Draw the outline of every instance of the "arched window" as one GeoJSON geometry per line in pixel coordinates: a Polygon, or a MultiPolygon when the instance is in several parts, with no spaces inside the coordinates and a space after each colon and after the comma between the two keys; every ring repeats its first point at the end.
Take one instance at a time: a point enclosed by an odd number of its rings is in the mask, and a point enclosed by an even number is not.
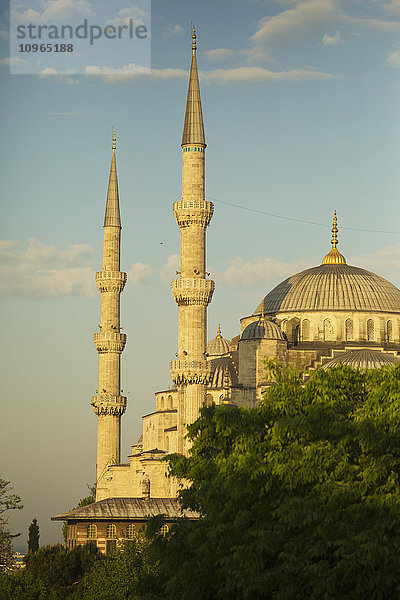
{"type": "Polygon", "coordinates": [[[162,395],[159,401],[159,408],[160,410],[164,410],[164,398],[162,395]]]}
{"type": "Polygon", "coordinates": [[[160,528],[160,533],[164,538],[169,532],[169,526],[165,524],[160,528]]]}
{"type": "Polygon", "coordinates": [[[345,323],[345,337],[346,341],[349,341],[354,340],[354,331],[353,320],[351,319],[347,319],[345,323]]]}
{"type": "Polygon", "coordinates": [[[386,329],[387,337],[387,342],[393,342],[393,325],[391,320],[387,321],[386,329]]]}
{"type": "Polygon", "coordinates": [[[106,535],[107,539],[116,539],[116,525],[114,524],[108,524],[107,527],[106,531],[106,535]]]}
{"type": "Polygon", "coordinates": [[[128,524],[126,530],[126,538],[128,539],[132,539],[135,537],[136,529],[134,524],[128,524]]]}
{"type": "Polygon", "coordinates": [[[173,399],[171,395],[169,395],[167,399],[167,408],[169,409],[173,409],[173,399]]]}
{"type": "Polygon", "coordinates": [[[308,319],[304,319],[302,322],[302,340],[305,341],[309,341],[310,339],[310,322],[308,319]]]}
{"type": "Polygon", "coordinates": [[[371,319],[370,318],[367,322],[367,341],[373,341],[375,340],[374,321],[371,319]]]}
{"type": "Polygon", "coordinates": [[[296,325],[293,329],[293,343],[294,345],[298,345],[299,344],[300,330],[300,325],[296,325]]]}
{"type": "Polygon", "coordinates": [[[87,527],[87,538],[90,539],[96,539],[97,537],[97,526],[94,524],[89,524],[87,527]]]}
{"type": "Polygon", "coordinates": [[[333,328],[330,319],[325,319],[323,323],[323,337],[324,341],[329,341],[333,340],[333,328]]]}

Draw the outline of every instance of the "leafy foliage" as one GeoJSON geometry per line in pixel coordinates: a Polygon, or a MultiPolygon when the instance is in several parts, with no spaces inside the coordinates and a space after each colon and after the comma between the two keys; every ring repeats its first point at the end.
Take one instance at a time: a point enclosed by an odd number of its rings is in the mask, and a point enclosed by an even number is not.
{"type": "Polygon", "coordinates": [[[9,569],[13,567],[14,560],[13,562],[12,538],[15,537],[8,528],[8,520],[5,516],[5,513],[10,510],[22,509],[21,498],[17,495],[12,493],[13,486],[11,486],[9,481],[5,481],[0,476],[0,571],[9,569]]]}
{"type": "Polygon", "coordinates": [[[170,458],[170,473],[191,482],[191,486],[181,491],[183,505],[200,511],[203,517],[199,522],[181,522],[159,552],[167,596],[188,599],[274,599],[278,600],[315,599],[385,599],[400,597],[400,566],[398,560],[400,548],[400,366],[373,371],[359,372],[342,365],[326,372],[320,369],[306,385],[297,373],[274,363],[269,363],[270,375],[276,384],[269,387],[263,401],[254,409],[242,409],[226,406],[204,408],[198,421],[189,427],[189,436],[193,443],[190,457],[175,455],[170,458]]]}
{"type": "Polygon", "coordinates": [[[40,532],[36,517],[35,517],[29,527],[28,538],[28,553],[32,552],[36,552],[39,548],[39,544],[40,532]]]}

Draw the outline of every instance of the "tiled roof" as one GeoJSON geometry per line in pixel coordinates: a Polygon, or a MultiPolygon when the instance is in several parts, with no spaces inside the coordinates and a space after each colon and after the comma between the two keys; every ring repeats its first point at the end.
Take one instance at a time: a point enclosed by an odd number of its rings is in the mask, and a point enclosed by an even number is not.
{"type": "Polygon", "coordinates": [[[334,311],[338,310],[400,313],[400,290],[383,278],[373,273],[360,268],[344,264],[342,265],[322,265],[305,270],[290,277],[281,283],[266,295],[253,314],[261,315],[264,304],[264,314],[275,314],[285,312],[328,310],[334,311]]]}
{"type": "Polygon", "coordinates": [[[152,498],[148,499],[140,498],[108,498],[83,507],[77,508],[66,513],[52,517],[52,520],[111,520],[115,519],[126,520],[141,520],[158,515],[165,515],[166,518],[175,519],[184,516],[190,519],[199,519],[198,513],[190,510],[182,510],[179,501],[175,498],[152,498]]]}
{"type": "Polygon", "coordinates": [[[386,353],[369,349],[348,351],[340,354],[338,353],[335,357],[324,364],[321,368],[324,370],[334,367],[341,363],[357,369],[378,369],[384,366],[393,366],[400,363],[400,357],[396,357],[393,353],[386,353]]]}

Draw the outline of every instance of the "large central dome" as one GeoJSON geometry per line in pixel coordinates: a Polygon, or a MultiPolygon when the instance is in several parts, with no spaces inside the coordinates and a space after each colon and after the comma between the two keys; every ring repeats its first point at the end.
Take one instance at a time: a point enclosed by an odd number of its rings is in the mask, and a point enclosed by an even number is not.
{"type": "Polygon", "coordinates": [[[383,278],[366,270],[345,264],[322,264],[322,265],[305,270],[290,277],[278,285],[269,293],[265,297],[252,314],[257,315],[261,314],[264,305],[264,313],[270,315],[284,312],[311,311],[359,311],[400,313],[400,290],[383,278]]]}

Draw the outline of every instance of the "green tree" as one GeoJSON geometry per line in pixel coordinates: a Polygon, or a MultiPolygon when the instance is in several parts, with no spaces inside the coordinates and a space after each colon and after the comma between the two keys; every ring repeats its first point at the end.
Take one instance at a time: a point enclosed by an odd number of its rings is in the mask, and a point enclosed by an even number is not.
{"type": "Polygon", "coordinates": [[[189,437],[194,443],[189,457],[175,455],[169,458],[171,473],[192,483],[180,493],[183,506],[198,510],[203,517],[199,521],[179,523],[168,541],[157,541],[166,598],[214,599],[334,600],[387,600],[400,597],[400,401],[400,365],[375,371],[358,372],[342,365],[327,371],[318,370],[306,385],[301,376],[276,364],[268,364],[274,382],[257,408],[251,409],[224,406],[203,408],[199,419],[189,427],[189,437]]]}
{"type": "Polygon", "coordinates": [[[40,532],[36,517],[35,517],[29,527],[28,542],[28,552],[36,552],[39,548],[39,544],[40,532]]]}
{"type": "Polygon", "coordinates": [[[143,535],[138,535],[135,540],[126,541],[122,547],[111,554],[86,576],[79,592],[79,598],[83,600],[164,600],[164,596],[160,596],[160,585],[157,562],[152,554],[150,540],[143,535]]]}
{"type": "Polygon", "coordinates": [[[28,583],[32,580],[40,584],[40,590],[46,590],[49,598],[51,593],[57,600],[61,600],[74,597],[85,575],[93,568],[97,568],[104,559],[99,550],[95,547],[91,545],[80,545],[69,551],[61,544],[40,548],[37,552],[28,554],[25,558],[26,568],[24,574],[27,578],[23,583],[28,583]]]}
{"type": "MultiPolygon", "coordinates": [[[[80,500],[75,508],[86,506],[95,502],[96,496],[96,482],[92,485],[88,484],[85,484],[89,491],[89,495],[85,497],[80,500]]],[[[62,526],[62,534],[65,545],[67,543],[68,527],[68,523],[65,521],[62,526]]],[[[73,510],[75,509],[70,509],[73,510]]]]}
{"type": "Polygon", "coordinates": [[[5,514],[8,510],[22,509],[21,498],[17,495],[12,493],[13,486],[11,486],[9,481],[3,480],[0,476],[0,571],[12,568],[14,563],[12,545],[12,538],[18,536],[12,534],[8,527],[8,520],[5,514]]]}

